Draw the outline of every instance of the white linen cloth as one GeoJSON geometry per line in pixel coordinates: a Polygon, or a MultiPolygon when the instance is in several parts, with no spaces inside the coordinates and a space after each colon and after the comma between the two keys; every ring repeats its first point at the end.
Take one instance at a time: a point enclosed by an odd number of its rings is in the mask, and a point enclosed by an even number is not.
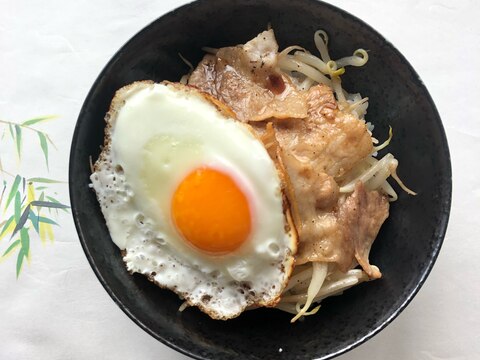
{"type": "MultiPolygon", "coordinates": [[[[479,71],[480,3],[475,1],[417,0],[400,1],[339,0],[331,2],[366,21],[393,43],[413,65],[427,86],[441,114],[450,145],[454,178],[453,204],[448,232],[438,260],[424,287],[404,312],[386,329],[362,346],[338,358],[344,360],[420,359],[425,360],[452,359],[478,359],[480,355],[480,307],[478,303],[480,292],[480,243],[478,236],[480,193],[480,102],[479,71]]],[[[33,126],[48,134],[58,149],[49,146],[49,172],[36,134],[28,130],[23,130],[23,148],[21,161],[9,140],[9,129],[0,143],[0,157],[5,171],[30,177],[44,177],[66,181],[71,137],[81,105],[97,75],[116,50],[145,25],[186,1],[110,0],[50,1],[32,1],[0,0],[0,119],[17,123],[42,115],[57,114],[58,118],[33,126]]],[[[15,255],[0,262],[0,359],[183,359],[187,358],[157,341],[134,324],[113,302],[97,280],[81,248],[70,214],[60,211],[58,217],[52,216],[61,226],[54,227],[55,241],[44,244],[33,234],[30,243],[30,264],[25,263],[17,280],[15,255]]],[[[68,204],[68,185],[46,184],[58,200],[68,204]]],[[[8,239],[0,241],[0,256],[6,250],[8,239]]],[[[4,172],[0,179],[11,183],[14,179],[4,172]]],[[[0,138],[5,125],[0,123],[0,138]]]]}

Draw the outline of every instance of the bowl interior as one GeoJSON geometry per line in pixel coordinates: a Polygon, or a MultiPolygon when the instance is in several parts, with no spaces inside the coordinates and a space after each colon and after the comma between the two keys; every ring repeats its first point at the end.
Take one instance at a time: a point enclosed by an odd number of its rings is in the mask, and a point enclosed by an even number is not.
{"type": "Polygon", "coordinates": [[[393,46],[366,24],[335,7],[311,0],[212,1],[206,0],[186,5],[160,18],[131,39],[112,59],[95,82],[80,113],[71,150],[70,186],[73,214],[83,247],[92,266],[103,285],[120,307],[145,330],[161,341],[185,353],[198,358],[233,358],[254,359],[273,358],[282,349],[281,357],[298,359],[317,358],[325,359],[348,350],[376,333],[406,306],[428,275],[442,243],[450,209],[451,175],[448,147],[440,118],[427,91],[412,68],[393,46]],[[296,44],[315,52],[313,33],[320,28],[325,29],[330,37],[329,47],[333,58],[349,55],[359,47],[370,50],[368,64],[361,68],[349,68],[344,78],[344,87],[351,92],[359,92],[370,99],[367,119],[375,125],[374,135],[381,140],[387,138],[389,125],[393,127],[394,137],[389,149],[400,161],[399,173],[407,185],[419,193],[414,198],[399,191],[399,200],[392,205],[390,218],[385,223],[373,247],[370,260],[381,268],[384,277],[380,280],[355,287],[342,296],[325,300],[319,314],[291,325],[290,315],[274,310],[262,309],[245,313],[238,318],[226,322],[213,320],[196,309],[188,309],[181,313],[177,311],[181,301],[171,292],[158,288],[141,275],[128,275],[122,262],[119,250],[111,240],[94,193],[89,188],[89,156],[96,160],[103,142],[104,126],[103,118],[117,89],[136,80],[177,81],[189,68],[179,59],[178,52],[195,64],[203,57],[202,46],[219,47],[243,43],[268,27],[268,23],[274,28],[280,47],[296,44]]]}

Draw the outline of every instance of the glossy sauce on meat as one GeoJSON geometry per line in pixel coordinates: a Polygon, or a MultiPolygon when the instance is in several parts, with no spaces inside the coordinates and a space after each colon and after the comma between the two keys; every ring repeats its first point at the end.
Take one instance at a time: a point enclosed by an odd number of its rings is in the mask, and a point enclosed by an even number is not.
{"type": "Polygon", "coordinates": [[[188,83],[216,97],[221,101],[230,106],[240,120],[245,121],[260,121],[270,118],[305,118],[307,114],[307,106],[305,97],[296,88],[287,77],[276,70],[277,55],[278,47],[272,29],[262,33],[252,40],[242,46],[228,47],[219,49],[216,55],[206,55],[190,76],[188,83]]]}

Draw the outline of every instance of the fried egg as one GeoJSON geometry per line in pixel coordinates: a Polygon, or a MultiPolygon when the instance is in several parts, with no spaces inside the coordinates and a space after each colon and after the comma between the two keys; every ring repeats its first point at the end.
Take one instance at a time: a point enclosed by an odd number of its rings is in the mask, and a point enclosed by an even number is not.
{"type": "Polygon", "coordinates": [[[91,180],[113,242],[121,249],[126,267],[131,273],[142,273],[157,285],[173,290],[190,305],[198,307],[215,319],[229,319],[237,316],[249,306],[275,306],[292,272],[297,243],[296,236],[284,198],[279,173],[262,143],[246,125],[234,119],[233,113],[212,98],[193,88],[178,84],[145,82],[134,83],[117,91],[106,118],[107,124],[104,147],[95,165],[91,180]]]}

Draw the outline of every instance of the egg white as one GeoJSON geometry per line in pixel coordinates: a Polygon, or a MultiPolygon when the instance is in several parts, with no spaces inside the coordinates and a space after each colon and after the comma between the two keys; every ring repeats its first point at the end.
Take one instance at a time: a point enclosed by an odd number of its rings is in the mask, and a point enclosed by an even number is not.
{"type": "Polygon", "coordinates": [[[96,164],[91,179],[108,226],[112,240],[124,253],[124,260],[129,271],[145,274],[158,285],[172,289],[192,305],[198,306],[212,317],[225,319],[237,316],[249,305],[272,305],[279,296],[291,272],[296,244],[293,228],[289,230],[282,205],[282,194],[277,170],[261,142],[242,124],[226,117],[198,91],[178,84],[156,84],[148,82],[138,82],[117,91],[107,118],[108,123],[105,148],[96,164]],[[188,244],[179,234],[173,223],[170,210],[172,196],[180,181],[189,173],[200,166],[214,167],[231,176],[248,197],[252,216],[252,233],[248,241],[235,251],[221,256],[205,253],[188,244]]]}

